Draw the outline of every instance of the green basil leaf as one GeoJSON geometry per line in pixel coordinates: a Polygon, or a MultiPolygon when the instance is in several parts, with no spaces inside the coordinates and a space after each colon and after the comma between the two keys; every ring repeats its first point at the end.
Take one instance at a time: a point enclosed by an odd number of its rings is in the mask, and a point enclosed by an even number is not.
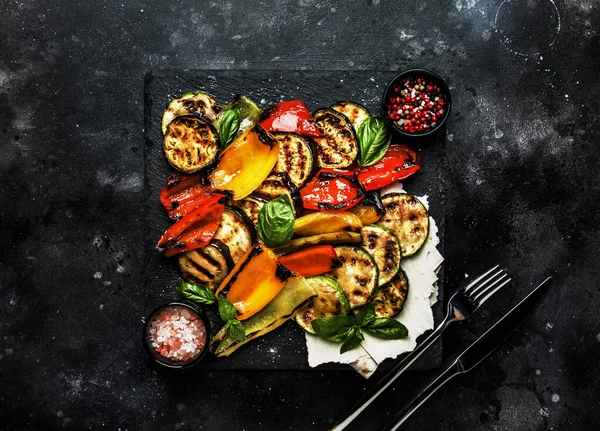
{"type": "Polygon", "coordinates": [[[269,247],[278,245],[288,241],[292,238],[294,228],[295,212],[291,201],[288,195],[282,195],[264,204],[260,210],[258,216],[257,231],[262,241],[269,247]]]}
{"type": "Polygon", "coordinates": [[[203,304],[210,305],[216,303],[216,298],[214,292],[206,286],[201,285],[189,282],[181,282],[176,288],[179,295],[185,299],[192,301],[199,304],[203,304]]]}
{"type": "Polygon", "coordinates": [[[375,309],[375,305],[372,303],[370,303],[365,306],[357,313],[356,318],[357,325],[360,327],[364,327],[369,325],[376,318],[375,309]]]}
{"type": "Polygon", "coordinates": [[[354,349],[359,346],[364,339],[361,329],[357,327],[352,327],[348,334],[341,346],[340,351],[341,354],[354,349]]]}
{"type": "Polygon", "coordinates": [[[231,108],[224,114],[220,122],[219,132],[219,136],[222,148],[225,148],[230,145],[233,141],[240,127],[241,121],[241,114],[239,108],[231,108]]]}
{"type": "Polygon", "coordinates": [[[366,332],[375,337],[383,339],[399,339],[404,338],[408,336],[408,329],[400,322],[394,319],[384,318],[378,318],[369,326],[363,328],[366,332]],[[383,322],[384,319],[387,322],[383,322]]]}
{"type": "Polygon", "coordinates": [[[229,335],[234,339],[238,341],[244,341],[246,337],[245,330],[245,329],[240,321],[236,319],[228,321],[229,329],[229,335]]]}
{"type": "Polygon", "coordinates": [[[359,152],[358,163],[361,167],[373,165],[382,158],[386,152],[391,142],[392,136],[391,132],[383,116],[378,115],[370,117],[359,126],[357,133],[357,137],[360,151],[359,152]]]}
{"type": "Polygon", "coordinates": [[[225,295],[221,294],[218,298],[218,307],[220,316],[223,321],[228,322],[236,318],[236,311],[235,307],[232,303],[228,301],[225,295]]]}
{"type": "Polygon", "coordinates": [[[354,327],[355,321],[354,317],[350,316],[331,316],[329,317],[319,318],[312,321],[312,327],[319,336],[327,340],[339,343],[345,340],[350,330],[354,327]]]}

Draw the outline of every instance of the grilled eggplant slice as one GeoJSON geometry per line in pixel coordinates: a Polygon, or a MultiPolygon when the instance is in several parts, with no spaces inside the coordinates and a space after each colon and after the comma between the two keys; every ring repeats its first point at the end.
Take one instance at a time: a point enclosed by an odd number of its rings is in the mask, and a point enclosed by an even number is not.
{"type": "Polygon", "coordinates": [[[186,173],[191,173],[196,172],[206,167],[216,160],[219,149],[219,135],[209,121],[193,115],[178,116],[168,125],[164,139],[163,147],[165,155],[168,161],[174,168],[186,173]]]}
{"type": "Polygon", "coordinates": [[[208,94],[199,92],[195,93],[185,93],[179,98],[172,100],[163,114],[162,121],[162,134],[166,134],[168,126],[176,117],[188,115],[193,115],[202,117],[210,122],[214,122],[222,108],[213,97],[208,94]]]}
{"type": "Polygon", "coordinates": [[[389,229],[396,234],[401,244],[403,257],[412,255],[418,251],[427,239],[429,232],[429,218],[428,213],[424,205],[413,195],[402,193],[391,193],[382,196],[382,202],[386,210],[386,214],[379,222],[379,224],[389,229]]]}
{"type": "Polygon", "coordinates": [[[259,197],[250,195],[238,201],[232,200],[228,204],[239,209],[245,214],[256,228],[258,221],[258,214],[263,205],[268,202],[266,199],[259,197]]]}
{"type": "Polygon", "coordinates": [[[323,108],[316,111],[313,116],[317,124],[323,133],[323,136],[313,138],[316,146],[318,166],[325,168],[344,168],[350,166],[357,157],[359,148],[357,140],[352,126],[345,116],[332,109],[327,108],[323,108]]]}
{"type": "Polygon", "coordinates": [[[375,223],[381,219],[385,215],[386,211],[383,205],[378,191],[372,191],[366,193],[362,201],[357,205],[349,209],[349,211],[357,215],[364,226],[375,223]]]}
{"type": "Polygon", "coordinates": [[[362,239],[360,234],[355,232],[340,231],[338,232],[327,233],[294,239],[273,248],[273,249],[278,255],[291,253],[308,247],[319,245],[328,245],[351,244],[360,244],[362,239]]]}
{"type": "Polygon", "coordinates": [[[252,194],[252,196],[260,198],[269,201],[285,194],[289,196],[294,206],[296,217],[302,216],[303,210],[302,198],[297,187],[294,184],[287,173],[279,172],[281,173],[274,173],[269,175],[252,194]]]}
{"type": "Polygon", "coordinates": [[[213,238],[220,241],[228,247],[232,261],[235,265],[239,260],[252,245],[256,238],[256,233],[253,225],[246,215],[237,209],[232,207],[226,207],[222,216],[220,225],[213,238]]]}
{"type": "Polygon", "coordinates": [[[317,292],[317,296],[313,298],[304,306],[295,313],[295,320],[299,326],[309,333],[316,333],[312,327],[312,321],[319,318],[327,317],[337,315],[347,315],[351,310],[350,305],[341,287],[334,279],[324,276],[318,276],[305,279],[317,292]]]}
{"type": "Polygon", "coordinates": [[[327,274],[329,276],[337,281],[344,292],[352,309],[360,308],[368,302],[375,290],[378,284],[378,268],[372,256],[363,248],[359,246],[336,246],[335,250],[342,266],[327,274]]]}
{"type": "Polygon", "coordinates": [[[341,101],[331,106],[331,110],[332,109],[344,115],[349,121],[352,125],[356,133],[361,124],[367,119],[371,116],[368,110],[363,106],[353,102],[341,101]]]}
{"type": "Polygon", "coordinates": [[[375,306],[375,313],[377,317],[384,317],[391,318],[399,314],[402,310],[407,297],[409,286],[408,280],[404,272],[401,268],[396,276],[389,282],[379,288],[374,295],[372,301],[375,306]]]}
{"type": "Polygon", "coordinates": [[[400,268],[401,256],[401,247],[398,238],[388,229],[381,226],[374,225],[362,227],[361,233],[363,241],[363,246],[371,255],[374,259],[379,270],[379,277],[378,286],[381,286],[391,280],[398,272],[400,268]]]}
{"type": "Polygon", "coordinates": [[[272,133],[279,143],[279,155],[277,163],[274,168],[274,172],[283,172],[288,174],[291,180],[297,188],[301,188],[312,176],[316,171],[317,162],[316,161],[316,152],[313,141],[309,138],[295,133],[287,132],[272,133]]]}
{"type": "Polygon", "coordinates": [[[229,251],[228,247],[218,240],[213,240],[209,245],[195,250],[189,251],[179,255],[178,262],[182,277],[187,280],[193,282],[207,285],[212,291],[216,290],[219,285],[233,267],[233,263],[229,251]]]}

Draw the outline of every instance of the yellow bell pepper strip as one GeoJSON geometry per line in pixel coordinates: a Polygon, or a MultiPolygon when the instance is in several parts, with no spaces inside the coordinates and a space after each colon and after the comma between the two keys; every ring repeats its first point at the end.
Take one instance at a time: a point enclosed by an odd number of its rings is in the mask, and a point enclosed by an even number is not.
{"type": "Polygon", "coordinates": [[[295,220],[294,231],[294,236],[309,236],[345,230],[354,231],[359,231],[363,226],[359,217],[351,212],[345,211],[326,210],[306,215],[295,220]]]}
{"type": "Polygon", "coordinates": [[[217,290],[216,295],[224,294],[227,298],[237,309],[237,320],[245,320],[258,312],[274,298],[284,286],[288,278],[292,276],[292,272],[279,262],[275,253],[263,244],[254,244],[245,254],[236,265],[231,272],[223,281],[217,290]]]}
{"type": "Polygon", "coordinates": [[[214,350],[215,356],[220,357],[228,356],[244,344],[269,332],[279,327],[293,316],[295,311],[299,309],[311,298],[316,297],[316,292],[312,286],[302,277],[292,277],[287,280],[285,285],[282,289],[262,310],[246,320],[242,321],[246,336],[245,340],[240,342],[231,337],[227,337],[228,331],[225,329],[218,332],[211,343],[211,350],[214,350]]]}
{"type": "Polygon", "coordinates": [[[239,136],[221,153],[218,164],[208,177],[215,190],[228,191],[232,192],[234,200],[238,200],[247,196],[262,183],[276,164],[279,152],[279,143],[259,125],[255,125],[239,136]]]}

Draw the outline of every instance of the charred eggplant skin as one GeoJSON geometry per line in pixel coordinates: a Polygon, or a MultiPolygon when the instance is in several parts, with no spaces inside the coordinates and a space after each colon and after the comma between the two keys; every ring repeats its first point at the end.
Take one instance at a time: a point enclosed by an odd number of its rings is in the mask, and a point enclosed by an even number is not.
{"type": "Polygon", "coordinates": [[[314,140],[317,151],[317,159],[320,167],[338,169],[345,168],[351,165],[358,156],[359,146],[354,130],[351,124],[345,116],[334,110],[329,108],[320,108],[313,114],[315,121],[323,133],[323,137],[315,137],[314,140]]]}

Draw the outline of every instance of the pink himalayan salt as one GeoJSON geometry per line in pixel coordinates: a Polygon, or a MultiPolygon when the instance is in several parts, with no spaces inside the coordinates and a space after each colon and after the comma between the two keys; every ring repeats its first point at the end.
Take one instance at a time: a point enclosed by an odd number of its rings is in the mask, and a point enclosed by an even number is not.
{"type": "Polygon", "coordinates": [[[199,319],[185,307],[175,306],[171,306],[157,314],[151,323],[149,331],[149,337],[152,347],[157,353],[166,358],[176,361],[181,361],[185,362],[194,358],[203,351],[206,341],[206,329],[202,321],[199,319]]]}

